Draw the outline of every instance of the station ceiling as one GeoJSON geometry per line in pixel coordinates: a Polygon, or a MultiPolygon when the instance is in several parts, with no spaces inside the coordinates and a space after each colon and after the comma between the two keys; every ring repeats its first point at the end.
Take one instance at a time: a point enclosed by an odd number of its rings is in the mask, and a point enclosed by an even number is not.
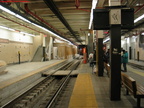
{"type": "MultiPolygon", "coordinates": [[[[90,15],[92,4],[92,0],[24,0],[29,2],[6,2],[4,3],[0,2],[0,5],[2,5],[7,8],[8,8],[18,14],[22,14],[22,16],[31,21],[46,28],[63,37],[67,39],[76,44],[85,44],[87,40],[88,34],[91,30],[92,29],[88,29],[89,27],[90,15]]],[[[26,22],[1,10],[0,11],[0,26],[4,26],[15,29],[19,32],[20,31],[26,32],[32,34],[37,35],[40,33],[42,33],[46,35],[50,35],[45,31],[37,27],[32,24],[26,22]]],[[[144,14],[144,0],[121,0],[121,4],[135,9],[135,15],[134,17],[136,18],[144,14]]],[[[106,6],[108,6],[108,0],[98,0],[96,8],[98,9],[102,9],[106,6]]],[[[136,23],[135,22],[135,27],[142,27],[144,23],[144,19],[140,21],[136,23]]],[[[22,0],[0,0],[1,1],[24,1],[22,0]]]]}

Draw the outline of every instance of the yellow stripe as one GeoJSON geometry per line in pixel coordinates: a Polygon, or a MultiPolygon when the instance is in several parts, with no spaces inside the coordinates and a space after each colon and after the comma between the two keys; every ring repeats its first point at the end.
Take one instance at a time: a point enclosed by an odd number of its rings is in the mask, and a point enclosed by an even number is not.
{"type": "Polygon", "coordinates": [[[74,88],[70,101],[69,106],[69,108],[98,108],[98,105],[97,104],[95,95],[93,86],[90,75],[89,73],[82,74],[82,73],[78,75],[74,88]]]}

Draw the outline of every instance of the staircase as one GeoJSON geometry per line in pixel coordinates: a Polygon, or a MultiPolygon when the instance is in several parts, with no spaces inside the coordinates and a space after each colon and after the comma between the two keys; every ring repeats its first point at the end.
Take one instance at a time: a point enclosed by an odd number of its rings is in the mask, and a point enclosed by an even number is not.
{"type": "Polygon", "coordinates": [[[32,62],[41,62],[41,61],[43,57],[43,47],[41,46],[39,46],[33,58],[32,62]]]}

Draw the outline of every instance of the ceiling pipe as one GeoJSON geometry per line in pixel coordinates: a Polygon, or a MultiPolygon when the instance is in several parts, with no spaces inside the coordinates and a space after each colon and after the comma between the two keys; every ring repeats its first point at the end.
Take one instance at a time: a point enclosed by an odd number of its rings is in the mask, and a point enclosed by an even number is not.
{"type": "Polygon", "coordinates": [[[138,12],[143,8],[144,8],[144,4],[138,8],[134,13],[136,14],[138,12]]]}
{"type": "Polygon", "coordinates": [[[75,0],[75,5],[77,10],[83,10],[81,11],[92,12],[89,10],[79,8],[80,6],[80,0],[75,0]]]}
{"type": "Polygon", "coordinates": [[[29,10],[28,5],[29,4],[25,4],[24,7],[27,13],[28,13],[36,18],[47,25],[48,26],[57,32],[60,32],[58,33],[63,34],[55,28],[44,20],[29,10]]]}
{"type": "Polygon", "coordinates": [[[30,17],[36,21],[39,25],[45,26],[46,25],[42,24],[40,20],[36,19],[33,15],[29,14],[26,13],[29,13],[25,11],[27,10],[25,10],[16,3],[15,3],[18,9],[28,15],[25,16],[30,17]]]}
{"type": "Polygon", "coordinates": [[[75,0],[75,5],[77,9],[78,9],[80,5],[80,1],[79,0],[75,0]]]}
{"type": "Polygon", "coordinates": [[[78,39],[78,38],[75,34],[71,27],[70,26],[61,13],[53,1],[54,0],[44,0],[44,1],[46,4],[51,10],[59,19],[71,33],[75,38],[76,40],[82,44],[80,39],[78,39]]]}
{"type": "Polygon", "coordinates": [[[128,5],[130,6],[133,5],[133,6],[140,0],[135,0],[131,1],[132,2],[128,5]]]}
{"type": "Polygon", "coordinates": [[[82,9],[80,8],[76,8],[76,10],[80,10],[88,12],[91,12],[91,10],[82,9]]]}
{"type": "Polygon", "coordinates": [[[21,26],[23,26],[34,31],[37,31],[35,32],[41,33],[45,35],[45,33],[39,31],[34,29],[22,24],[23,23],[18,23],[18,22],[13,20],[0,15],[0,17],[10,21],[15,23],[21,26]]]}
{"type": "MultiPolygon", "coordinates": [[[[31,16],[34,20],[31,19],[24,14],[21,13],[17,10],[11,7],[4,3],[0,3],[0,5],[1,5],[6,8],[14,12],[15,13],[16,13],[21,16],[33,23],[34,23],[43,27],[58,35],[59,35],[59,34],[52,29],[47,26],[43,23],[42,23],[34,17],[32,16],[31,16]],[[38,22],[38,23],[37,24],[37,22],[38,22]]],[[[28,28],[37,32],[45,34],[44,32],[40,32],[36,30],[26,26],[22,24],[18,23],[19,25],[24,26],[27,28],[28,28]]],[[[70,41],[70,42],[74,43],[74,42],[68,39],[63,36],[60,35],[60,38],[61,37],[65,39],[70,41]]],[[[10,19],[8,20],[11,20],[13,22],[17,23],[17,22],[10,19]]],[[[0,17],[2,17],[6,19],[5,17],[1,16],[0,17]]],[[[26,12],[24,10],[21,11],[26,12]]]]}
{"type": "MultiPolygon", "coordinates": [[[[44,35],[46,34],[43,32],[41,32],[32,28],[22,24],[23,23],[18,23],[18,22],[13,20],[0,15],[0,17],[10,21],[15,23],[19,25],[27,28],[37,32],[40,33],[42,33],[44,35]]],[[[70,41],[73,43],[75,42],[70,41]]],[[[77,45],[76,43],[75,45],[77,45]]],[[[53,37],[53,36],[52,35],[52,37],[53,37]]]]}

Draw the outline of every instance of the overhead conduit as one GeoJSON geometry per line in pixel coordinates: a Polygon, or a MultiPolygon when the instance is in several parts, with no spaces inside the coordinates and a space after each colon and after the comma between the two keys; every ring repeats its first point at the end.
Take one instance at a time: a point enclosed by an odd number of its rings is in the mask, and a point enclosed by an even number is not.
{"type": "Polygon", "coordinates": [[[46,4],[51,10],[59,19],[71,33],[76,39],[76,40],[82,44],[80,39],[78,39],[78,38],[75,34],[71,27],[70,26],[61,13],[58,9],[53,1],[54,0],[44,0],[44,1],[46,4]]]}
{"type": "Polygon", "coordinates": [[[25,4],[24,7],[27,13],[28,13],[36,18],[47,25],[48,26],[57,32],[60,32],[58,33],[63,34],[55,28],[44,20],[29,10],[28,5],[29,4],[25,4]]]}
{"type": "MultiPolygon", "coordinates": [[[[23,15],[22,13],[19,12],[20,12],[14,9],[15,9],[7,5],[8,4],[0,3],[0,5],[2,5],[4,7],[20,15],[21,16],[30,21],[33,23],[37,24],[36,24],[41,26],[51,31],[51,32],[55,33],[56,35],[59,35],[58,33],[54,31],[53,29],[49,28],[48,26],[44,24],[45,24],[38,20],[34,16],[31,15],[31,17],[33,17],[37,21],[36,23],[35,21],[32,20],[27,16],[25,14],[23,15]],[[38,23],[37,22],[38,22],[38,23]]],[[[4,18],[5,19],[9,20],[10,21],[18,24],[18,25],[23,26],[39,33],[41,33],[45,35],[45,33],[44,32],[41,32],[39,31],[22,24],[22,23],[19,23],[17,21],[14,21],[15,20],[10,19],[0,15],[0,17],[4,18]]],[[[63,36],[59,36],[65,39],[68,40],[73,43],[71,40],[67,39],[64,37],[63,36]]],[[[22,11],[26,13],[26,11],[22,9],[22,11]]],[[[20,9],[20,7],[18,7],[20,9]]],[[[30,15],[30,14],[29,15],[30,15]]]]}
{"type": "Polygon", "coordinates": [[[0,15],[0,17],[10,21],[15,23],[21,26],[23,26],[27,28],[37,32],[39,33],[46,34],[44,33],[34,29],[22,24],[23,23],[18,23],[18,22],[13,20],[0,15]]]}
{"type": "Polygon", "coordinates": [[[79,8],[80,6],[80,0],[75,0],[75,5],[77,10],[83,10],[81,11],[92,12],[89,10],[79,8]]]}
{"type": "Polygon", "coordinates": [[[80,1],[79,0],[75,0],[75,5],[77,9],[78,9],[80,5],[80,1]]]}

